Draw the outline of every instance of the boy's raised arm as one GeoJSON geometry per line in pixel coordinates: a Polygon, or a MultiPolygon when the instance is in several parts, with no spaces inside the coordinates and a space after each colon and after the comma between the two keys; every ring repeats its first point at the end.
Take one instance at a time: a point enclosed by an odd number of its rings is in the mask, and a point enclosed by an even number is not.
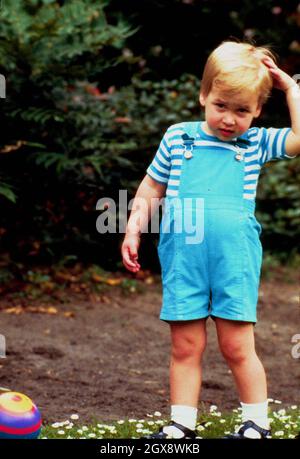
{"type": "Polygon", "coordinates": [[[287,154],[291,156],[300,155],[300,88],[294,81],[294,85],[288,88],[286,92],[286,96],[291,118],[291,125],[292,131],[288,135],[286,141],[286,150],[287,154]]]}
{"type": "Polygon", "coordinates": [[[279,89],[285,92],[291,120],[291,130],[288,135],[286,141],[286,151],[287,155],[292,156],[300,155],[300,89],[295,80],[277,66],[272,59],[266,58],[263,62],[268,68],[273,77],[274,87],[279,89]]]}

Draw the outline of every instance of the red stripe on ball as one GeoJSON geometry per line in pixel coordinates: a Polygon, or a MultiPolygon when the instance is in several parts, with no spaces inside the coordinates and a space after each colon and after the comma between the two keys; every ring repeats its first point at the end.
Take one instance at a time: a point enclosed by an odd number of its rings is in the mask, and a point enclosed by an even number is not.
{"type": "Polygon", "coordinates": [[[9,434],[23,435],[30,434],[38,430],[41,426],[41,420],[39,420],[35,425],[25,428],[10,428],[6,426],[2,425],[0,425],[0,432],[3,432],[9,434]]]}

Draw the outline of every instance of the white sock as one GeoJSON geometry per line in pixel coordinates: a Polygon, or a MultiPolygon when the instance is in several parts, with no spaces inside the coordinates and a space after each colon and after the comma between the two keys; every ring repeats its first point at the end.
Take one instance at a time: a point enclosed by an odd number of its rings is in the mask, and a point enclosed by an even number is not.
{"type": "MultiPolygon", "coordinates": [[[[171,405],[171,420],[188,428],[191,430],[195,430],[196,427],[197,415],[198,410],[195,407],[182,405],[171,405]]],[[[163,428],[163,432],[167,433],[170,438],[181,438],[185,435],[181,430],[174,426],[167,426],[163,428]]]]}
{"type": "MultiPolygon", "coordinates": [[[[268,401],[254,404],[248,404],[241,402],[242,412],[242,422],[247,422],[245,421],[251,420],[260,427],[268,430],[270,427],[268,417],[268,401]]],[[[251,427],[245,431],[244,436],[248,438],[261,438],[259,433],[253,429],[251,427]]]]}

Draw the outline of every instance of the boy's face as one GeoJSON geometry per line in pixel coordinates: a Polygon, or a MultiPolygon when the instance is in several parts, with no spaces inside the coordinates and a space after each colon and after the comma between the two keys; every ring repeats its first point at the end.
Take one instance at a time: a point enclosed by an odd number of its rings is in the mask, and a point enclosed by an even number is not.
{"type": "Polygon", "coordinates": [[[261,108],[258,104],[258,97],[252,93],[247,91],[233,95],[219,89],[220,88],[213,87],[209,94],[205,97],[201,92],[199,102],[205,109],[205,118],[204,129],[209,134],[215,136],[221,140],[228,141],[241,135],[250,127],[254,118],[258,117],[261,111],[261,108]]]}

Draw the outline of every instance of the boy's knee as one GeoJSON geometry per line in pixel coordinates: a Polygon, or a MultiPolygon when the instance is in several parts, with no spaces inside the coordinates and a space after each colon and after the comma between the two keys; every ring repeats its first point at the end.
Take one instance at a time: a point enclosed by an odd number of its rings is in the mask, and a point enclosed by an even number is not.
{"type": "Polygon", "coordinates": [[[251,350],[246,348],[239,340],[237,340],[227,339],[219,343],[220,349],[223,356],[226,360],[227,361],[234,363],[242,363],[243,361],[247,359],[251,350]]]}
{"type": "Polygon", "coordinates": [[[201,359],[201,358],[206,346],[206,342],[197,342],[197,340],[184,338],[173,342],[172,347],[172,357],[178,360],[184,360],[196,358],[197,359],[201,359]]]}

